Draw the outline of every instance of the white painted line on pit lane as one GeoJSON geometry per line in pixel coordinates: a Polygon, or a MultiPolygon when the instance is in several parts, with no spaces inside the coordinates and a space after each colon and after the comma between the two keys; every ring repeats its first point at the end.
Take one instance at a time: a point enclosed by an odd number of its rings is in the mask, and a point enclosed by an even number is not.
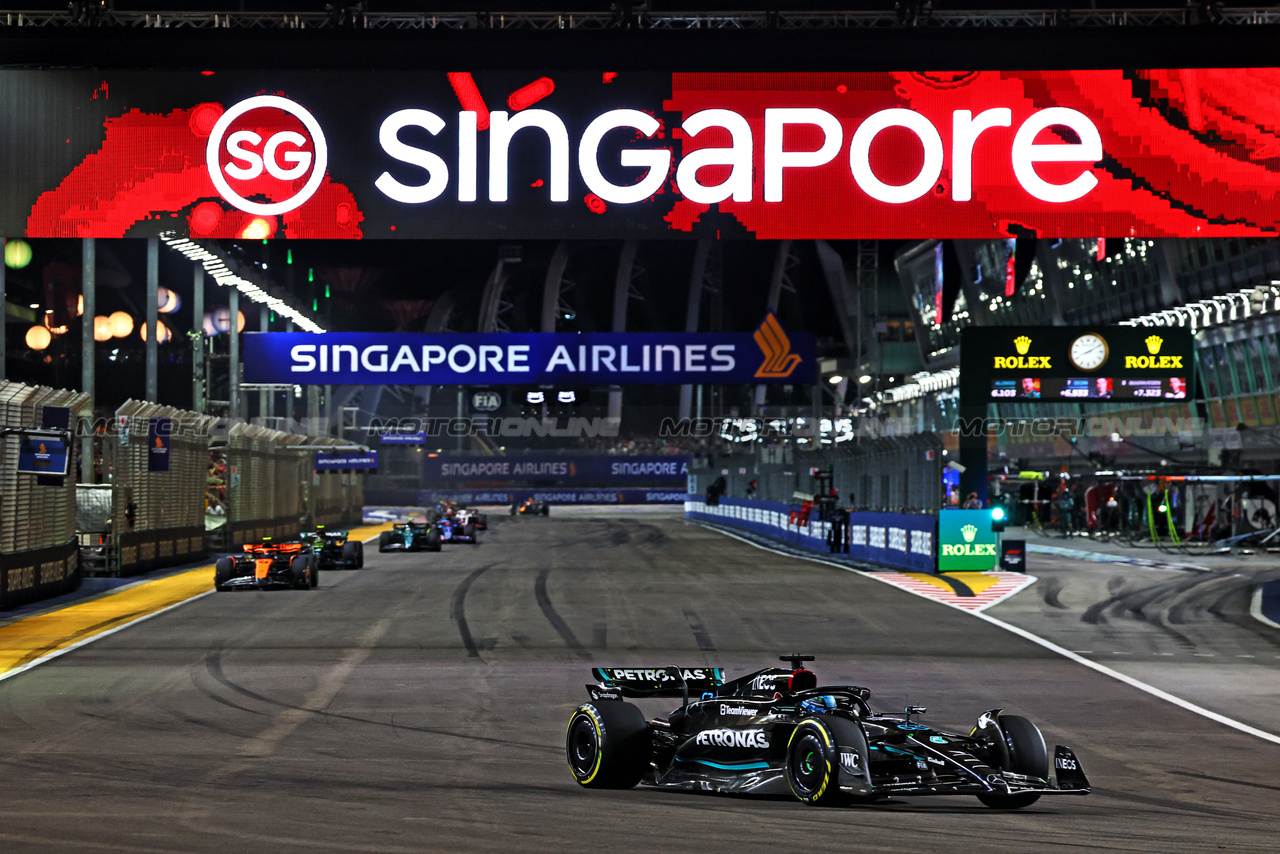
{"type": "MultiPolygon", "coordinates": [[[[101,632],[59,649],[0,674],[0,681],[6,680],[82,647],[187,604],[213,594],[215,590],[209,590],[110,629],[101,632]]],[[[361,543],[371,542],[379,536],[375,534],[361,543]]]]}
{"type": "Polygon", "coordinates": [[[814,562],[874,579],[907,593],[971,615],[1003,629],[1088,668],[1191,712],[1260,739],[1280,745],[1280,736],[1254,727],[1210,710],[1176,696],[1154,686],[1088,659],[1037,635],[979,611],[969,611],[955,606],[948,602],[921,594],[876,577],[876,573],[856,569],[819,558],[792,554],[776,550],[714,527],[695,522],[706,528],[776,555],[814,562]]]}
{"type": "Polygon", "coordinates": [[[1280,628],[1280,624],[1268,618],[1262,611],[1262,599],[1264,590],[1263,585],[1259,585],[1255,590],[1251,599],[1250,612],[1251,616],[1257,620],[1265,624],[1275,628],[1280,628]]]}

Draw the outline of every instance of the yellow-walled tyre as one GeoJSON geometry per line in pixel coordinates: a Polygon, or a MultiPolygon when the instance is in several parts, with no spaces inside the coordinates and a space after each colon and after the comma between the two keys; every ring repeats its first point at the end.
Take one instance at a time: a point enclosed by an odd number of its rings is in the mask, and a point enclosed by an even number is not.
{"type": "Polygon", "coordinates": [[[796,727],[788,741],[786,775],[792,791],[801,800],[810,805],[832,806],[844,803],[847,799],[840,791],[838,781],[838,746],[826,724],[819,719],[810,718],[804,720],[796,727]]]}
{"type": "Polygon", "coordinates": [[[571,772],[579,784],[592,788],[630,788],[639,783],[650,763],[651,741],[648,725],[639,709],[632,704],[620,701],[603,701],[581,705],[572,715],[566,733],[566,753],[571,772]]]}

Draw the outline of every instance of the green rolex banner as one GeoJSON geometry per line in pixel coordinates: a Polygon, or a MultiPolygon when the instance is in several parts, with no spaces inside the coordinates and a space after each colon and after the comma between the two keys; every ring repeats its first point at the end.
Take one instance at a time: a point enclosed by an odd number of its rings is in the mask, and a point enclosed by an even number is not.
{"type": "Polygon", "coordinates": [[[938,572],[968,571],[984,571],[996,569],[999,558],[998,551],[999,535],[992,530],[990,510],[948,510],[940,511],[939,529],[938,572]]]}

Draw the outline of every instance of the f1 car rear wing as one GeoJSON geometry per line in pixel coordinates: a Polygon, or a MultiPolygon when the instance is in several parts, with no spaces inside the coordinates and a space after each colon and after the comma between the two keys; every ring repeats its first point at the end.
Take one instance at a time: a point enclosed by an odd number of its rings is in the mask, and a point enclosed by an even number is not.
{"type": "Polygon", "coordinates": [[[687,704],[689,696],[700,696],[715,689],[724,684],[724,672],[722,668],[690,668],[670,666],[661,668],[592,668],[593,676],[598,679],[602,688],[615,691],[622,697],[682,697],[687,704]]]}

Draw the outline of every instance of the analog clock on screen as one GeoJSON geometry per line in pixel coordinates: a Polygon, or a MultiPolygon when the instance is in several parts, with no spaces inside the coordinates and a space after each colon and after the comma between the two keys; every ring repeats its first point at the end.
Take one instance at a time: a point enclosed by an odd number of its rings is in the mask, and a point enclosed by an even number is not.
{"type": "Polygon", "coordinates": [[[1107,342],[1097,333],[1085,333],[1076,338],[1069,347],[1069,359],[1075,367],[1084,371],[1093,371],[1101,367],[1107,360],[1109,353],[1107,342]]]}

